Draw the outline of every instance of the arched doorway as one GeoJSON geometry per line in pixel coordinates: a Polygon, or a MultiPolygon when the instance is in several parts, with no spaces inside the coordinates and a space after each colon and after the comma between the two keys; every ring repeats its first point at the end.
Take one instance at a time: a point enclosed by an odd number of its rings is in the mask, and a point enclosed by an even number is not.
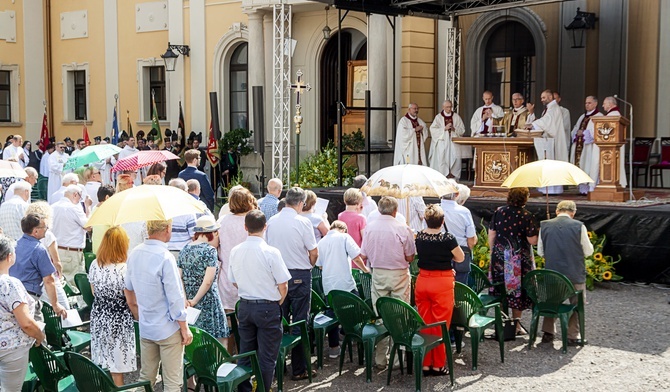
{"type": "Polygon", "coordinates": [[[536,78],[535,65],[535,44],[529,30],[519,22],[513,21],[502,23],[492,31],[486,44],[484,65],[485,69],[485,89],[493,92],[503,107],[511,107],[511,95],[516,92],[521,93],[528,103],[535,94],[536,78]]]}
{"type": "MultiPolygon", "coordinates": [[[[322,148],[330,141],[334,141],[335,129],[337,122],[337,87],[338,77],[337,73],[338,35],[341,32],[335,32],[325,45],[322,54],[320,64],[320,100],[321,104],[320,115],[320,144],[322,148]]],[[[346,101],[347,81],[347,62],[350,60],[367,60],[367,41],[365,36],[357,30],[351,29],[343,29],[341,43],[341,82],[342,100],[346,101]]]]}

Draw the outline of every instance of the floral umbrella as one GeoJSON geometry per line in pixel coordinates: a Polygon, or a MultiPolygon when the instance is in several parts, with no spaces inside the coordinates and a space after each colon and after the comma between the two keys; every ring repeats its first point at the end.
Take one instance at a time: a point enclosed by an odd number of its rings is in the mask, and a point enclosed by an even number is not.
{"type": "Polygon", "coordinates": [[[118,160],[112,169],[113,172],[124,171],[134,171],[146,166],[154,165],[154,163],[178,159],[178,156],[166,150],[150,150],[146,151],[139,151],[122,159],[118,160]]]}
{"type": "Polygon", "coordinates": [[[365,193],[370,196],[392,196],[398,198],[405,198],[415,196],[436,197],[440,197],[446,194],[454,193],[458,191],[453,182],[449,180],[441,173],[429,167],[420,165],[407,164],[391,166],[381,169],[373,174],[361,189],[365,193]]]}

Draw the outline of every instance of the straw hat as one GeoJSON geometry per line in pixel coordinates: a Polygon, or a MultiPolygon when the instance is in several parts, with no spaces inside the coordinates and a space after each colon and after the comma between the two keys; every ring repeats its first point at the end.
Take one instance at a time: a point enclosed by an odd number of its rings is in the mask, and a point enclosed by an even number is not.
{"type": "Polygon", "coordinates": [[[216,222],[212,216],[207,215],[203,215],[203,216],[197,219],[196,224],[194,231],[197,233],[204,233],[217,231],[221,226],[216,222]]]}

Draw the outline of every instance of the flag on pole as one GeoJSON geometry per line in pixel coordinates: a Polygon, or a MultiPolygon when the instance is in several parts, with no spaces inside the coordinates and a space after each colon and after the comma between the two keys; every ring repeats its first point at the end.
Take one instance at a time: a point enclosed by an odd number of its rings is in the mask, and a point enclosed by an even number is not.
{"type": "Polygon", "coordinates": [[[41,130],[40,139],[42,143],[40,148],[44,153],[47,149],[47,147],[50,143],[48,125],[46,106],[45,107],[43,117],[42,127],[41,130]]]}
{"type": "Polygon", "coordinates": [[[157,131],[157,135],[155,135],[154,143],[160,148],[160,144],[162,143],[162,133],[160,127],[159,121],[156,104],[155,101],[155,94],[153,90],[152,91],[152,129],[155,129],[157,131]]]}
{"type": "Polygon", "coordinates": [[[90,145],[90,141],[88,132],[85,120],[84,122],[83,133],[82,139],[83,137],[85,144],[86,142],[86,146],[88,146],[90,145]]]}
{"type": "Polygon", "coordinates": [[[213,130],[212,121],[210,121],[209,134],[209,138],[207,147],[206,151],[207,157],[211,164],[214,167],[219,163],[220,157],[218,146],[218,141],[215,137],[213,130]]]}
{"type": "Polygon", "coordinates": [[[127,132],[129,136],[130,137],[134,137],[133,133],[132,126],[131,122],[129,118],[129,110],[127,110],[127,132]]]}
{"type": "Polygon", "coordinates": [[[118,125],[117,110],[116,103],[114,109],[113,113],[112,132],[112,136],[111,141],[113,145],[117,145],[119,141],[119,132],[118,125]]]}

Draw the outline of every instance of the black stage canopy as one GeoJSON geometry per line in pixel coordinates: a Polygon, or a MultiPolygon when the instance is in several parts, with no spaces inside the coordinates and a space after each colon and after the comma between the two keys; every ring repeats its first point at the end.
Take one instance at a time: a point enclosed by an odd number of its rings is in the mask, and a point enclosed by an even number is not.
{"type": "Polygon", "coordinates": [[[315,0],[322,3],[332,5],[341,10],[364,12],[370,14],[380,14],[390,16],[416,16],[437,19],[448,19],[453,16],[482,12],[495,9],[501,9],[566,1],[564,0],[315,0]]]}

